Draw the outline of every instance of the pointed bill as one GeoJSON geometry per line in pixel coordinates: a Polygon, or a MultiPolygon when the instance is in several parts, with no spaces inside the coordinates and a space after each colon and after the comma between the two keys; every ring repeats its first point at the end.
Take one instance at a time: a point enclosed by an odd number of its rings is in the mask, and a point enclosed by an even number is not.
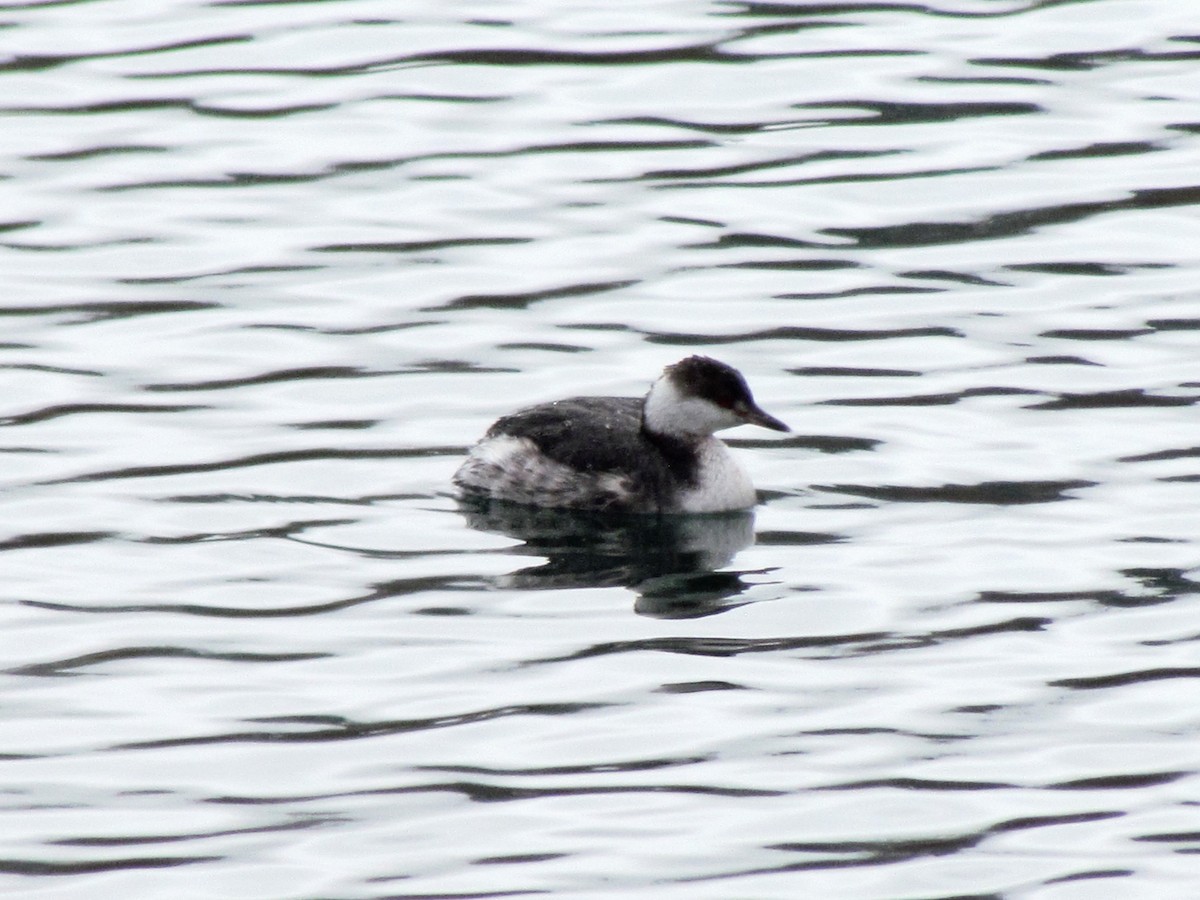
{"type": "Polygon", "coordinates": [[[780,420],[770,415],[754,404],[738,404],[734,411],[747,423],[782,432],[790,432],[790,427],[780,420]]]}

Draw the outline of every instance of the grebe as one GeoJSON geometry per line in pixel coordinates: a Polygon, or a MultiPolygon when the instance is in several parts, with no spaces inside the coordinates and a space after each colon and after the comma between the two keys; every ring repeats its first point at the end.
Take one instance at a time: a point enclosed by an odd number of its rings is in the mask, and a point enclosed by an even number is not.
{"type": "Polygon", "coordinates": [[[752,481],[713,432],[743,424],[753,424],[783,432],[790,428],[758,407],[743,376],[734,368],[705,356],[692,356],[666,368],[645,397],[575,397],[529,407],[498,419],[471,451],[452,479],[466,494],[536,506],[646,513],[705,513],[748,509],[756,503],[752,481]]]}

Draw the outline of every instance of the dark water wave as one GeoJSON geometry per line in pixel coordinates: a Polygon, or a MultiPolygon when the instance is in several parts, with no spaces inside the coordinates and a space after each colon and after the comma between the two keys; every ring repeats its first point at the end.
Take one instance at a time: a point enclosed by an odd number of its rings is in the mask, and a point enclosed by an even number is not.
{"type": "Polygon", "coordinates": [[[232,883],[272,896],[633,896],[673,888],[682,896],[806,896],[869,900],[912,884],[928,897],[1190,896],[1195,727],[1197,405],[1195,27],[1183,5],[1036,1],[738,3],[577,15],[521,2],[468,20],[450,3],[397,14],[351,4],[227,0],[200,16],[52,0],[6,5],[5,136],[0,427],[6,726],[0,752],[10,850],[0,862],[0,890],[171,898],[232,883]],[[458,506],[448,479],[464,449],[501,413],[562,395],[637,392],[685,351],[729,358],[795,433],[729,438],[761,492],[755,516],[619,523],[551,512],[458,506]]]}
{"type": "Polygon", "coordinates": [[[476,724],[500,718],[531,716],[567,716],[603,708],[605,704],[560,703],[502,707],[423,719],[359,722],[333,717],[322,717],[317,722],[308,718],[282,717],[260,720],[264,724],[274,723],[289,727],[278,730],[264,729],[215,735],[175,738],[131,743],[115,748],[121,750],[137,750],[215,744],[277,742],[281,743],[343,741],[476,724]]]}
{"type": "MultiPolygon", "coordinates": [[[[827,854],[826,858],[785,865],[782,871],[800,871],[833,867],[886,865],[926,857],[937,857],[963,851],[997,835],[1046,827],[1094,822],[1120,816],[1120,812],[1113,810],[1101,810],[1065,815],[1015,818],[996,823],[978,831],[951,837],[926,837],[910,840],[854,841],[842,842],[791,842],[774,845],[773,849],[794,853],[827,854]]],[[[1132,874],[1128,869],[1108,869],[1103,872],[1104,877],[1116,877],[1132,874]]],[[[781,871],[780,867],[765,871],[781,871]]],[[[989,895],[973,895],[982,898],[989,895]]]]}
{"type": "Polygon", "coordinates": [[[1021,482],[1003,481],[972,484],[955,484],[926,487],[894,485],[837,485],[817,486],[820,490],[892,502],[940,502],[997,505],[1016,505],[1054,502],[1070,499],[1069,492],[1095,486],[1094,482],[1079,480],[1021,482]]]}
{"type": "Polygon", "coordinates": [[[93,482],[132,479],[168,477],[186,474],[220,471],[292,462],[332,459],[398,459],[463,453],[464,447],[424,448],[420,450],[386,449],[315,448],[301,450],[270,452],[226,460],[166,465],[135,466],[85,473],[47,482],[44,484],[93,482]]]}
{"type": "Polygon", "coordinates": [[[321,658],[324,654],[304,653],[262,654],[258,653],[223,653],[179,647],[128,647],[95,652],[65,659],[21,666],[8,670],[8,674],[45,677],[65,677],[83,675],[81,670],[111,662],[145,659],[191,659],[238,663],[258,663],[291,662],[321,658]]]}
{"type": "MultiPolygon", "coordinates": [[[[457,575],[447,576],[401,579],[377,585],[364,595],[328,602],[286,606],[273,606],[261,605],[251,608],[204,604],[174,603],[77,604],[27,599],[18,601],[22,606],[59,612],[105,614],[117,613],[128,614],[165,613],[208,618],[239,619],[258,619],[301,618],[339,611],[388,599],[417,596],[427,593],[476,589],[483,587],[482,579],[457,575]]],[[[255,537],[280,537],[274,535],[255,535],[255,537]]]]}
{"type": "Polygon", "coordinates": [[[219,856],[166,856],[162,857],[126,857],[88,861],[54,861],[14,858],[0,858],[0,873],[28,876],[62,876],[95,874],[133,870],[170,868],[195,864],[217,862],[224,858],[219,856]]]}
{"type": "Polygon", "coordinates": [[[1049,226],[1076,223],[1096,216],[1127,211],[1187,207],[1200,204],[1200,187],[1183,187],[1133,190],[1128,197],[1057,205],[1001,212],[970,222],[916,222],[872,228],[842,228],[824,229],[823,233],[853,241],[861,248],[912,247],[949,244],[1021,236],[1049,226]]]}
{"type": "Polygon", "coordinates": [[[772,340],[796,340],[826,342],[874,341],[888,339],[942,337],[963,337],[961,332],[950,327],[936,326],[889,329],[868,329],[858,330],[795,326],[781,326],[746,332],[709,335],[682,332],[668,333],[646,333],[646,341],[677,346],[736,344],[772,340]]]}
{"type": "Polygon", "coordinates": [[[699,656],[728,657],[749,654],[802,650],[811,652],[815,658],[878,653],[927,647],[950,641],[1014,632],[1033,632],[1043,630],[1051,620],[1034,617],[1019,617],[974,627],[924,634],[896,634],[885,632],[753,639],[672,637],[643,640],[613,642],[591,646],[567,657],[530,661],[545,664],[602,656],[653,651],[699,656]]]}
{"type": "Polygon", "coordinates": [[[86,324],[131,318],[141,316],[192,312],[219,309],[221,305],[214,302],[187,300],[171,300],[167,301],[118,301],[88,302],[39,306],[7,305],[0,308],[0,317],[18,318],[48,316],[70,316],[71,318],[61,320],[63,324],[86,324]]]}
{"type": "MultiPolygon", "coordinates": [[[[58,405],[11,415],[0,418],[0,427],[18,426],[49,421],[61,418],[82,415],[105,414],[134,414],[187,412],[208,409],[205,405],[191,404],[159,405],[128,403],[74,403],[58,405]]],[[[86,374],[102,375],[98,372],[86,374]]]]}

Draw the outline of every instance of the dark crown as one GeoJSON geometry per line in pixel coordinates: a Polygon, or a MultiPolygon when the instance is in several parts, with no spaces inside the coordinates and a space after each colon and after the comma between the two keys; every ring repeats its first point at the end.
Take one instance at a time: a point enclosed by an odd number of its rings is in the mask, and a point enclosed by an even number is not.
{"type": "Polygon", "coordinates": [[[666,368],[666,373],[682,394],[708,400],[726,409],[739,402],[753,402],[749,387],[741,374],[729,365],[708,357],[694,355],[666,368]]]}

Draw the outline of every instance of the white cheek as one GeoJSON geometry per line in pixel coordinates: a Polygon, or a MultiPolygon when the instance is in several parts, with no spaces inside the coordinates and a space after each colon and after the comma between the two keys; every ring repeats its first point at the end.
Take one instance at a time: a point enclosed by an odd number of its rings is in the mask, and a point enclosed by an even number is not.
{"type": "Polygon", "coordinates": [[[691,430],[696,433],[711,434],[712,432],[740,424],[740,420],[729,411],[715,405],[709,402],[690,398],[681,403],[681,413],[684,421],[691,424],[691,430]]]}
{"type": "Polygon", "coordinates": [[[704,436],[743,423],[731,411],[723,409],[710,402],[692,397],[684,397],[666,380],[658,382],[647,401],[646,416],[648,423],[656,431],[667,434],[704,436]]]}

